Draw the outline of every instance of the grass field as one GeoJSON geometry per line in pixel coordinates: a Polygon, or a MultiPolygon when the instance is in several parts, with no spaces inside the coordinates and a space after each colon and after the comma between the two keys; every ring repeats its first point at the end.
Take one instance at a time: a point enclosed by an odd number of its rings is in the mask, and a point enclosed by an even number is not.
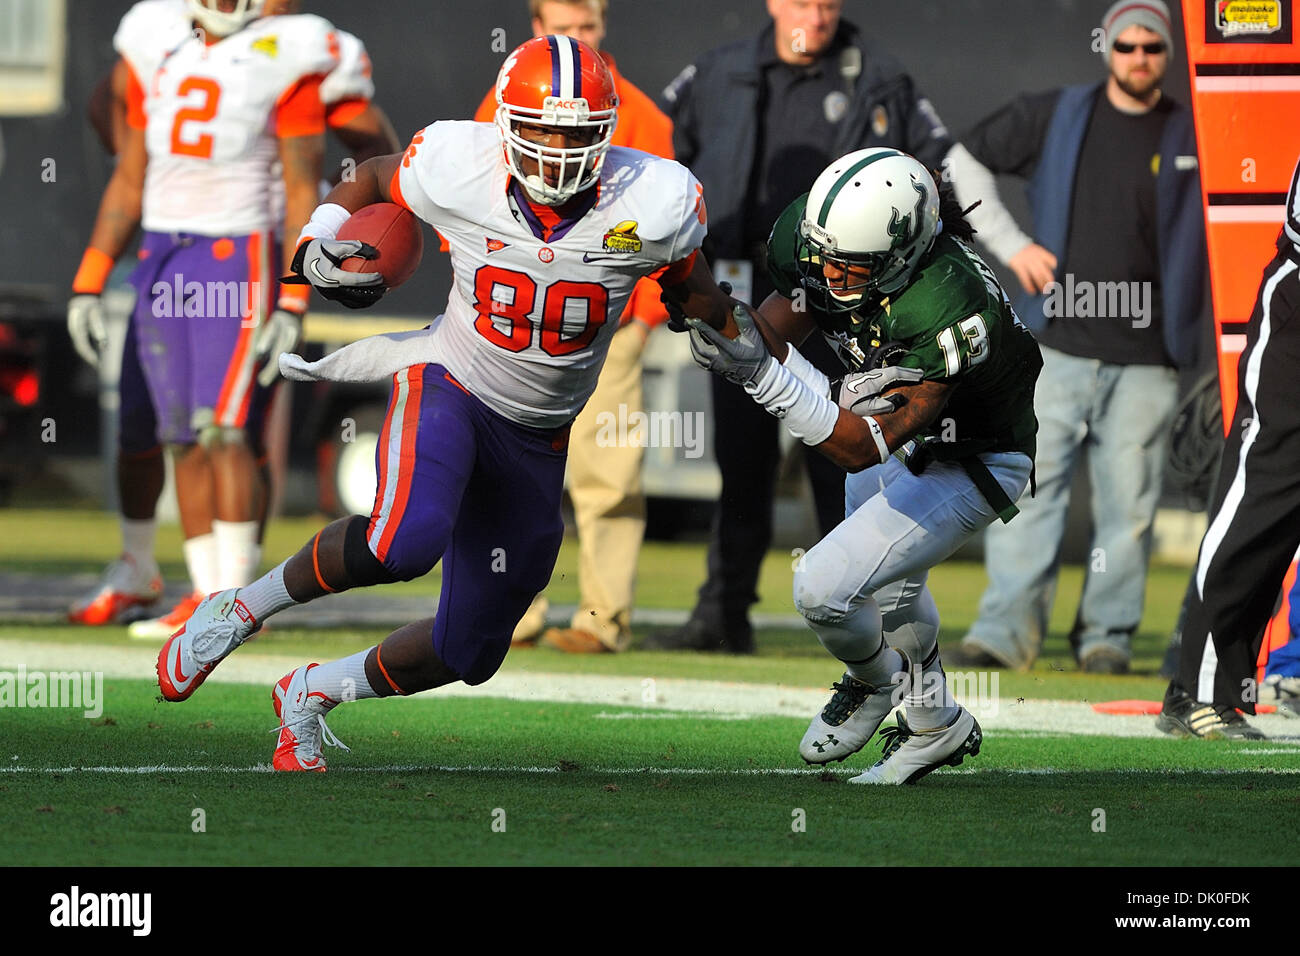
{"type": "MultiPolygon", "coordinates": [[[[469,695],[448,691],[336,708],[329,725],[353,751],[327,750],[327,775],[270,774],[275,725],[269,685],[296,662],[331,659],[381,640],[386,629],[302,629],[286,614],[269,633],[243,648],[185,705],[160,703],[152,676],[153,647],[128,640],[120,629],[88,630],[30,620],[0,624],[0,670],[93,670],[104,674],[102,714],[48,707],[0,710],[0,865],[258,865],[279,834],[305,832],[317,835],[293,862],[304,864],[1004,865],[1217,866],[1240,864],[1242,844],[1265,845],[1274,823],[1300,808],[1300,747],[1290,724],[1278,717],[1259,719],[1272,740],[1253,744],[1177,741],[1155,734],[1151,717],[1100,717],[1086,705],[1106,699],[1158,699],[1164,683],[1154,674],[1186,580],[1187,569],[1157,566],[1150,579],[1146,624],[1136,640],[1135,674],[1117,679],[1078,675],[1063,645],[1081,575],[1076,567],[1063,574],[1048,654],[1028,673],[996,672],[998,697],[976,711],[986,730],[982,754],[913,787],[884,790],[846,784],[878,755],[878,744],[828,771],[807,770],[797,755],[797,742],[837,670],[808,631],[793,626],[762,629],[754,658],[648,652],[581,659],[541,649],[511,653],[498,677],[469,695]]],[[[0,517],[0,574],[51,576],[96,572],[116,549],[113,521],[95,512],[9,512],[0,517]]],[[[645,550],[639,588],[646,608],[688,608],[704,564],[701,545],[651,544],[645,550]]],[[[935,570],[930,583],[944,617],[943,643],[950,646],[972,618],[984,580],[980,566],[954,563],[935,570]]],[[[762,612],[789,614],[790,557],[773,552],[764,567],[762,612]]],[[[270,537],[268,559],[287,555],[319,525],[307,520],[279,523],[270,537]]],[[[573,542],[567,541],[550,594],[556,604],[576,600],[573,542]]],[[[428,580],[392,588],[392,593],[434,594],[428,580]]],[[[174,549],[174,529],[165,529],[160,554],[174,549]]]]}

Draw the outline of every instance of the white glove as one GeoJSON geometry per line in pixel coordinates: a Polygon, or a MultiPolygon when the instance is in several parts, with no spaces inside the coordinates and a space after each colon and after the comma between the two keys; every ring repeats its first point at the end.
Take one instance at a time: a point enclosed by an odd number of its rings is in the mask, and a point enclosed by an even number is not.
{"type": "Polygon", "coordinates": [[[893,412],[907,402],[905,396],[897,393],[886,397],[880,393],[893,386],[920,382],[925,377],[922,370],[896,366],[888,366],[864,372],[854,372],[845,376],[839,388],[837,398],[839,406],[859,416],[864,417],[893,412]]]}
{"type": "Polygon", "coordinates": [[[274,383],[279,374],[279,356],[294,349],[300,339],[302,319],[298,314],[282,309],[277,309],[271,313],[266,322],[261,325],[253,335],[253,347],[255,359],[265,363],[258,376],[258,381],[262,386],[267,387],[274,383]]]}
{"type": "Polygon", "coordinates": [[[107,337],[104,321],[104,310],[100,294],[74,294],[68,304],[67,320],[68,330],[75,348],[79,355],[94,368],[98,368],[101,358],[100,353],[106,343],[107,337]]]}

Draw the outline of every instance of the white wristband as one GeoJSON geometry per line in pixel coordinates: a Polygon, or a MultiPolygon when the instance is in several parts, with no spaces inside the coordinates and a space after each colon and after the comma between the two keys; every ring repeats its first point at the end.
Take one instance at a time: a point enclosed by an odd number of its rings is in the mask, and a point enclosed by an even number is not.
{"type": "Polygon", "coordinates": [[[879,455],[881,464],[889,458],[891,454],[884,436],[882,427],[874,417],[867,416],[865,420],[869,427],[879,455]]]}
{"type": "Polygon", "coordinates": [[[815,446],[829,438],[838,419],[840,408],[826,397],[818,394],[773,357],[769,356],[758,376],[744,387],[754,400],[776,417],[783,420],[788,430],[807,445],[815,446]]]}
{"type": "Polygon", "coordinates": [[[319,206],[314,210],[310,219],[303,228],[298,239],[299,244],[306,238],[315,238],[332,239],[336,237],[338,230],[353,214],[339,204],[331,203],[326,203],[319,206]]]}
{"type": "Polygon", "coordinates": [[[793,344],[787,342],[788,354],[783,365],[793,374],[816,393],[824,397],[829,397],[830,391],[830,383],[828,377],[814,366],[804,357],[798,351],[793,344]]]}

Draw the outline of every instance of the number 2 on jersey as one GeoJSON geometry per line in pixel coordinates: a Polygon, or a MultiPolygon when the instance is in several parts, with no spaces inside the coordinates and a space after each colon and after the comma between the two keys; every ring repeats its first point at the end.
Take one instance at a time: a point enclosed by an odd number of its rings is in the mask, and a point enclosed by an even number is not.
{"type": "Polygon", "coordinates": [[[207,159],[212,156],[213,138],[210,133],[200,133],[195,139],[188,141],[182,136],[182,127],[188,122],[204,123],[215,117],[221,92],[219,84],[210,78],[190,76],[182,80],[177,90],[177,97],[182,98],[188,97],[191,92],[198,91],[203,94],[203,101],[197,106],[187,106],[177,111],[173,123],[171,135],[171,152],[176,155],[184,155],[207,159]]]}
{"type": "MultiPolygon", "coordinates": [[[[475,323],[476,330],[493,344],[512,352],[519,352],[529,347],[534,337],[530,315],[536,302],[537,285],[530,276],[522,272],[486,265],[476,271],[473,305],[479,316],[475,323]],[[508,333],[498,326],[503,321],[509,323],[508,333]],[[502,294],[509,294],[509,300],[498,298],[502,294]]],[[[588,347],[607,318],[608,292],[601,284],[561,280],[546,287],[543,298],[540,346],[546,354],[557,357],[570,354],[588,347]],[[585,302],[586,312],[585,323],[575,336],[563,337],[563,321],[571,301],[585,302]]]]}

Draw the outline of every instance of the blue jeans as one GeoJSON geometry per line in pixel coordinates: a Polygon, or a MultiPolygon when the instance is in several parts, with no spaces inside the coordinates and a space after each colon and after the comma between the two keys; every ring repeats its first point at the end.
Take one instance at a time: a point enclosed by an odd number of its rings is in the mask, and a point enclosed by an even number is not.
{"type": "Polygon", "coordinates": [[[1177,372],[1172,368],[1149,365],[1114,365],[1042,348],[1044,366],[1037,383],[1034,406],[1038,420],[1035,497],[1022,496],[1018,503],[1021,513],[1009,524],[993,523],[985,534],[985,561],[990,583],[981,601],[979,615],[963,643],[994,656],[1010,667],[1028,667],[1036,659],[1046,633],[1058,575],[1072,477],[1083,447],[1088,449],[1093,535],[1077,622],[1080,661],[1099,648],[1129,656],[1131,638],[1142,616],[1153,527],[1177,393],[1177,372]]]}

